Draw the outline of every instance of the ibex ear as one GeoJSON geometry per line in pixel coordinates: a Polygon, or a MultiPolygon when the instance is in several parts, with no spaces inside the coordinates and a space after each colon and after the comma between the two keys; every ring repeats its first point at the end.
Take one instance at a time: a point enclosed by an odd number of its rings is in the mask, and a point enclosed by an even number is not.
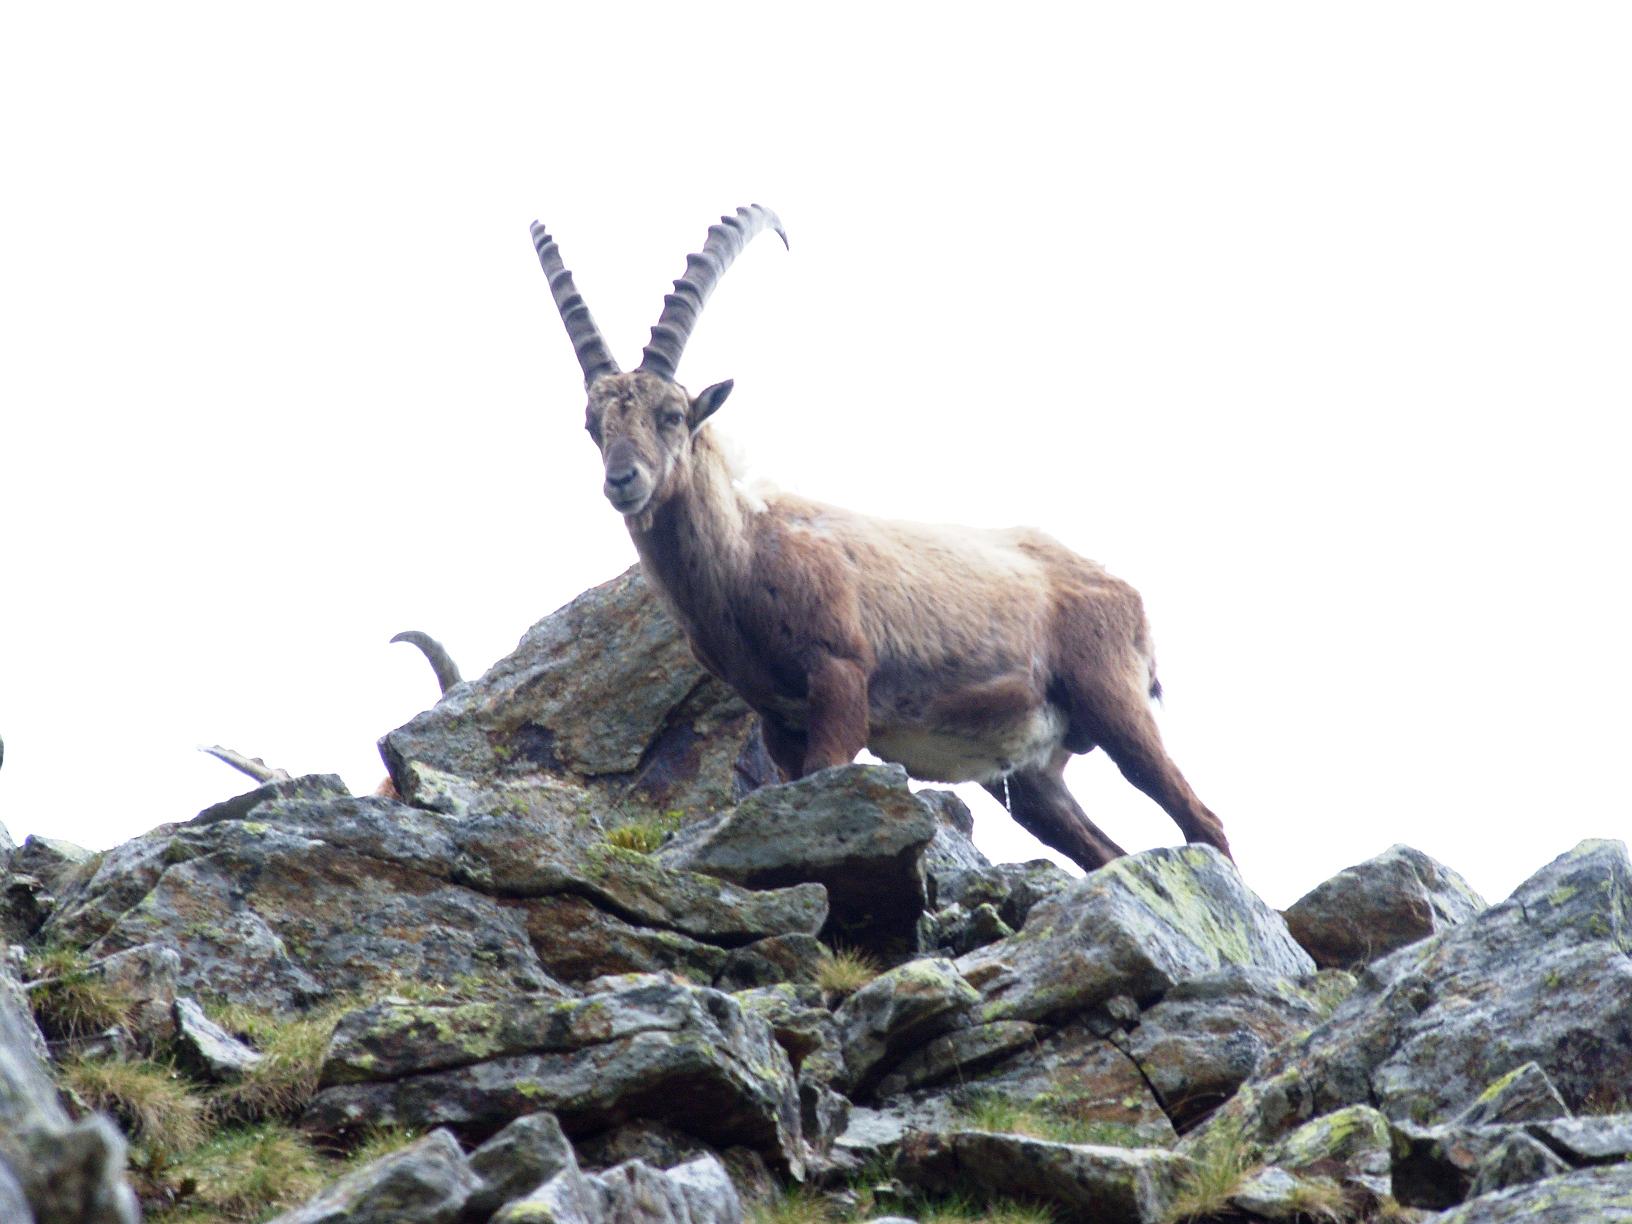
{"type": "Polygon", "coordinates": [[[690,407],[690,426],[693,431],[697,430],[726,400],[733,388],[734,382],[728,379],[705,388],[692,401],[690,407]]]}

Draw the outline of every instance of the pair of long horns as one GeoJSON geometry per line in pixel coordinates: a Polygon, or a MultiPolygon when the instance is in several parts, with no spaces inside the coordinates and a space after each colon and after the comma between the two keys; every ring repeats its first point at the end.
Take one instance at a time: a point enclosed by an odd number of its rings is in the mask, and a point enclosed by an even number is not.
{"type": "MultiPolygon", "coordinates": [[[[752,238],[770,228],[788,245],[787,235],[774,211],[752,203],[710,227],[702,251],[689,255],[685,272],[665,297],[663,310],[643,353],[640,369],[673,382],[681,355],[703,307],[720,279],[752,238]]],[[[536,220],[531,227],[533,242],[553,296],[584,373],[586,388],[605,376],[620,370],[561,258],[556,242],[536,220]]]]}

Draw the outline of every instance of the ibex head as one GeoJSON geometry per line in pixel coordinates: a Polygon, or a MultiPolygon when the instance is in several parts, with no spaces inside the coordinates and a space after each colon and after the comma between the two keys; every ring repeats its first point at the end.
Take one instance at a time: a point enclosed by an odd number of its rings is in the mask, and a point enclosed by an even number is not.
{"type": "Polygon", "coordinates": [[[636,371],[621,373],[561,259],[556,243],[537,221],[532,226],[533,241],[559,311],[583,369],[588,397],[585,427],[601,451],[605,472],[604,494],[616,510],[637,526],[649,526],[652,513],[674,493],[677,474],[685,470],[694,434],[724,402],[734,385],[728,380],[709,386],[694,397],[674,380],[675,369],[709,294],[749,240],[769,227],[787,243],[787,237],[774,211],[752,204],[711,226],[703,250],[688,257],[686,272],[673,286],[636,371]]]}

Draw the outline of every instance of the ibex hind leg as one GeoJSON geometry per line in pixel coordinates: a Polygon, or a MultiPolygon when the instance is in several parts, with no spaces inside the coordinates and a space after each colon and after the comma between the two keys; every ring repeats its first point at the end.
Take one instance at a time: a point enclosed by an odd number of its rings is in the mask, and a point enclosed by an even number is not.
{"type": "Polygon", "coordinates": [[[1000,781],[983,784],[1008,810],[1015,821],[1045,844],[1069,857],[1086,871],[1093,871],[1126,852],[1093,823],[1074,800],[1063,782],[1063,769],[1071,753],[1059,752],[1046,767],[1036,766],[1020,770],[1000,781]]]}
{"type": "Polygon", "coordinates": [[[1221,822],[1199,799],[1164,749],[1159,730],[1143,691],[1096,709],[1093,730],[1095,740],[1113,760],[1128,781],[1160,805],[1175,822],[1187,841],[1211,845],[1233,859],[1221,822]]]}

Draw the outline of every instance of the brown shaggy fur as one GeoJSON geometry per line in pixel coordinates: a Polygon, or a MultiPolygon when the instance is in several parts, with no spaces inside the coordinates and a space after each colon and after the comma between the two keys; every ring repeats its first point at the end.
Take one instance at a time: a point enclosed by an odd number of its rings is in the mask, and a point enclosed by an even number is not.
{"type": "Polygon", "coordinates": [[[1162,806],[1190,839],[1230,852],[1221,825],[1189,787],[1166,753],[1149,706],[1155,671],[1142,603],[1134,589],[1034,529],[987,531],[880,520],[779,492],[761,497],[740,487],[706,423],[731,389],[720,383],[691,398],[679,385],[644,370],[600,377],[590,389],[586,426],[604,455],[606,497],[624,514],[647,577],[679,623],[702,664],[736,690],[762,716],[767,749],[790,778],[851,761],[864,746],[924,781],[981,781],[1030,832],[1090,870],[1124,852],[1089,820],[1064,787],[1062,770],[1071,755],[1102,747],[1131,782],[1162,806]]]}

